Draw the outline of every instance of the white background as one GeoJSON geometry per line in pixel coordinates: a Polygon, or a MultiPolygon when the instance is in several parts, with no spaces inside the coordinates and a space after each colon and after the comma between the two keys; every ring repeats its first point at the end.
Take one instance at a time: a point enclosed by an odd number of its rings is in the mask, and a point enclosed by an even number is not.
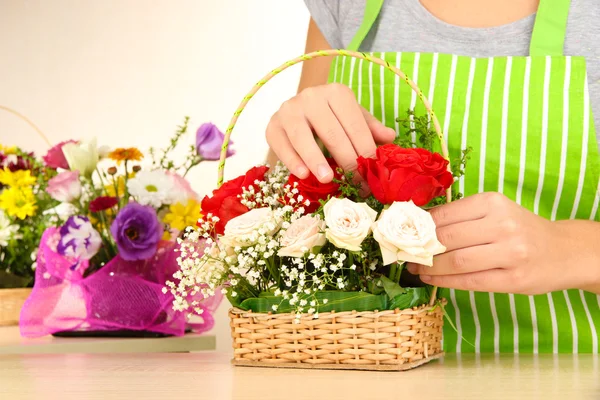
{"type": "MultiPolygon", "coordinates": [[[[191,118],[191,128],[209,120],[225,129],[233,112],[248,90],[265,74],[285,61],[302,54],[309,15],[301,0],[0,0],[0,105],[11,107],[30,118],[54,143],[68,139],[86,140],[96,137],[100,145],[116,147],[137,146],[144,150],[151,146],[165,146],[171,133],[187,114],[191,118]]],[[[295,66],[271,81],[248,106],[233,134],[237,155],[228,161],[226,176],[237,176],[253,165],[264,161],[267,148],[263,133],[269,118],[282,101],[295,94],[301,67],[295,66]]],[[[0,110],[0,143],[20,146],[43,154],[47,147],[31,128],[12,115],[0,110]]],[[[201,165],[191,176],[193,187],[202,195],[215,188],[217,163],[201,165]]],[[[228,322],[225,303],[218,312],[216,329],[219,350],[230,349],[228,322]]],[[[186,139],[192,144],[195,130],[186,139]]]]}

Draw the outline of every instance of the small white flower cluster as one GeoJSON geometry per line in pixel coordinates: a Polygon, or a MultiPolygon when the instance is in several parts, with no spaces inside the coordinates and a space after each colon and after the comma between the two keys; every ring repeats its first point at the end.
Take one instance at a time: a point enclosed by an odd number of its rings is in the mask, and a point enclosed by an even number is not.
{"type": "MultiPolygon", "coordinates": [[[[349,283],[343,273],[351,271],[355,271],[357,267],[354,263],[348,266],[347,260],[348,256],[343,252],[335,251],[330,254],[316,254],[310,253],[304,258],[296,257],[290,258],[291,264],[280,266],[281,277],[287,289],[275,291],[275,296],[281,296],[284,301],[288,301],[290,305],[295,307],[296,321],[300,319],[303,312],[318,318],[318,306],[328,304],[328,299],[324,298],[320,301],[316,294],[328,287],[333,287],[343,291],[349,283]]],[[[353,261],[362,264],[368,255],[364,252],[352,253],[353,261]]],[[[277,311],[279,305],[273,305],[273,311],[277,311]]]]}
{"type": "Polygon", "coordinates": [[[13,239],[20,239],[21,235],[17,232],[19,231],[19,226],[15,224],[11,224],[10,220],[4,211],[0,209],[0,247],[4,247],[8,246],[8,243],[13,239]]]}
{"type": "Polygon", "coordinates": [[[173,308],[177,311],[186,311],[191,308],[196,314],[201,314],[202,310],[199,306],[199,300],[216,295],[217,290],[223,286],[227,277],[227,271],[225,261],[227,255],[220,252],[216,243],[212,238],[216,224],[220,219],[215,216],[208,215],[198,229],[188,228],[184,240],[178,239],[180,255],[177,260],[180,269],[172,276],[177,282],[170,281],[166,282],[167,287],[163,288],[163,293],[171,292],[175,298],[173,308]]]}
{"type": "Polygon", "coordinates": [[[283,164],[278,163],[274,168],[270,170],[263,181],[258,180],[254,181],[254,185],[243,189],[242,195],[240,195],[241,203],[250,209],[266,207],[275,208],[282,207],[281,198],[287,194],[286,184],[290,174],[288,169],[283,164]]]}

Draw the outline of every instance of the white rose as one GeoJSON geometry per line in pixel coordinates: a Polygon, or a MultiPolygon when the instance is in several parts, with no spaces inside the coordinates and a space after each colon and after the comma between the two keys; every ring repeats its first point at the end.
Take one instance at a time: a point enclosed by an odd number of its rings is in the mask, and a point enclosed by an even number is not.
{"type": "Polygon", "coordinates": [[[282,247],[278,252],[278,256],[297,257],[302,257],[307,252],[318,246],[323,246],[326,242],[324,231],[326,223],[319,218],[308,215],[305,215],[292,223],[280,239],[280,244],[282,247]]]}
{"type": "Polygon", "coordinates": [[[377,212],[364,203],[357,203],[345,198],[344,199],[332,198],[324,206],[325,221],[327,226],[326,233],[326,238],[337,247],[353,251],[360,251],[362,242],[371,231],[371,227],[377,216],[377,212]]]}
{"type": "Polygon", "coordinates": [[[270,208],[257,208],[230,220],[225,226],[224,235],[221,239],[226,245],[234,247],[238,246],[243,247],[250,246],[257,243],[261,236],[271,236],[279,229],[279,225],[276,220],[274,213],[270,208]]]}
{"type": "Polygon", "coordinates": [[[380,244],[384,265],[388,265],[395,262],[412,262],[429,266],[433,265],[433,256],[445,252],[446,248],[438,241],[436,234],[436,226],[430,214],[411,202],[394,202],[388,209],[384,210],[380,218],[373,226],[373,237],[380,244]]]}

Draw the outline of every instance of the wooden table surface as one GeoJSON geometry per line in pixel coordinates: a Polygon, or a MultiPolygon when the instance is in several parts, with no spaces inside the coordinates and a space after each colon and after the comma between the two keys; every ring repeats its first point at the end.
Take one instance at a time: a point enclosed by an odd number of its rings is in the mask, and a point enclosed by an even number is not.
{"type": "Polygon", "coordinates": [[[253,400],[336,399],[427,400],[550,399],[573,400],[600,399],[600,376],[599,357],[590,355],[539,355],[503,356],[485,355],[480,357],[447,355],[444,359],[408,372],[372,372],[305,370],[237,367],[230,366],[228,354],[212,352],[182,354],[80,354],[10,355],[0,356],[0,400],[38,399],[50,400],[133,399],[147,400],[156,399],[200,399],[221,400],[236,399],[253,400]]]}
{"type": "MultiPolygon", "coordinates": [[[[214,335],[208,334],[189,334],[182,337],[154,338],[57,338],[50,336],[32,339],[21,337],[17,326],[12,327],[0,327],[0,356],[7,354],[85,353],[133,353],[164,352],[188,352],[193,351],[216,350],[216,339],[214,335]]],[[[4,400],[1,396],[0,400],[4,400]]]]}

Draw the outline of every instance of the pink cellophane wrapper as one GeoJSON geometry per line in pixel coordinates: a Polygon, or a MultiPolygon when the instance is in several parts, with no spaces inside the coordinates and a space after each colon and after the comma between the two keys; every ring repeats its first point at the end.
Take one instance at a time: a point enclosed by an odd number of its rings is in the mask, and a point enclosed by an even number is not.
{"type": "Polygon", "coordinates": [[[58,239],[58,229],[48,228],[41,239],[38,255],[35,282],[32,292],[22,308],[20,319],[20,330],[23,337],[38,337],[64,331],[104,331],[127,330],[142,331],[181,336],[189,328],[197,332],[209,331],[214,325],[213,314],[222,299],[220,295],[206,299],[200,299],[200,306],[204,311],[198,323],[187,323],[186,314],[172,310],[173,294],[164,294],[162,290],[167,280],[172,280],[172,276],[178,267],[176,259],[179,253],[174,251],[177,245],[171,242],[160,241],[156,254],[150,260],[126,261],[117,256],[98,271],[84,278],[83,273],[88,265],[87,261],[82,262],[75,270],[71,270],[72,261],[56,253],[54,244],[58,239]]]}

